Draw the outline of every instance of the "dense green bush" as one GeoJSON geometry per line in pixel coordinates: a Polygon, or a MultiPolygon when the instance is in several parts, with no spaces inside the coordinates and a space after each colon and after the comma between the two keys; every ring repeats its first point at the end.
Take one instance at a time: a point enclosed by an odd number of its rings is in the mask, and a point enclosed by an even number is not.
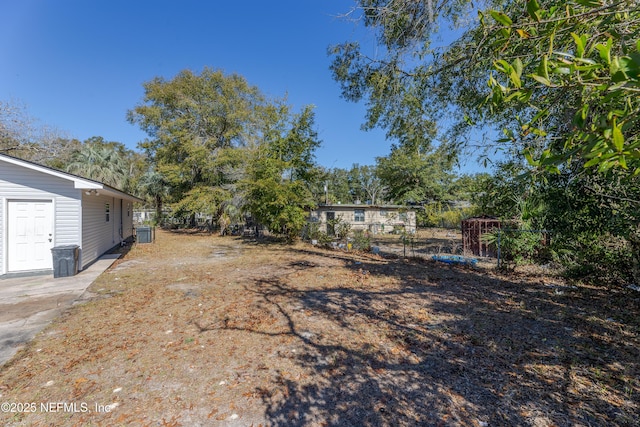
{"type": "Polygon", "coordinates": [[[594,284],[624,284],[632,281],[633,256],[629,243],[624,239],[607,233],[602,235],[591,233],[584,233],[573,237],[570,242],[566,242],[558,247],[554,253],[557,259],[565,268],[565,273],[568,277],[581,280],[586,280],[594,284]]]}
{"type": "Polygon", "coordinates": [[[541,261],[540,256],[542,252],[544,236],[541,232],[529,231],[531,228],[515,228],[516,224],[507,224],[504,230],[497,231],[483,235],[483,239],[497,249],[499,243],[501,267],[508,269],[512,269],[520,265],[541,261]]]}

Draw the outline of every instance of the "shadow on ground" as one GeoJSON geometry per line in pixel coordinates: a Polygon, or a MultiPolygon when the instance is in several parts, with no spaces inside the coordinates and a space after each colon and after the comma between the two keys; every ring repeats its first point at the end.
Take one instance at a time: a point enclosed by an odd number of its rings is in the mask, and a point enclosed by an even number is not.
{"type": "MultiPolygon", "coordinates": [[[[638,425],[640,392],[639,297],[628,293],[592,288],[577,288],[563,283],[523,277],[500,278],[469,268],[431,263],[406,263],[401,260],[367,259],[358,260],[335,253],[353,271],[350,282],[311,287],[279,277],[260,279],[251,290],[286,319],[286,334],[296,339],[300,351],[286,355],[310,374],[311,381],[278,375],[276,390],[259,390],[270,424],[293,426],[321,425],[338,426],[423,425],[508,426],[638,425]],[[333,329],[313,329],[313,319],[333,325],[333,329]],[[308,313],[303,326],[300,313],[308,313]],[[340,341],[339,337],[351,337],[350,341],[340,341]],[[389,286],[371,285],[382,281],[389,286]]],[[[302,272],[323,274],[321,267],[313,262],[296,263],[290,266],[302,272]]],[[[266,333],[249,328],[239,328],[249,333],[266,333]]],[[[317,254],[311,248],[307,255],[317,254]]],[[[316,255],[326,257],[326,251],[316,255]]]]}

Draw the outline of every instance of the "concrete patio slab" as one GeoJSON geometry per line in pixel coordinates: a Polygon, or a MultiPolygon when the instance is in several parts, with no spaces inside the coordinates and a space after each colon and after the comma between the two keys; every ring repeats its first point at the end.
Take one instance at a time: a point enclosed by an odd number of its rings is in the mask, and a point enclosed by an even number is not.
{"type": "Polygon", "coordinates": [[[53,320],[82,296],[87,288],[107,269],[119,258],[120,254],[108,254],[103,256],[87,268],[74,276],[68,277],[53,278],[53,274],[24,277],[17,277],[0,279],[0,368],[53,320]]]}

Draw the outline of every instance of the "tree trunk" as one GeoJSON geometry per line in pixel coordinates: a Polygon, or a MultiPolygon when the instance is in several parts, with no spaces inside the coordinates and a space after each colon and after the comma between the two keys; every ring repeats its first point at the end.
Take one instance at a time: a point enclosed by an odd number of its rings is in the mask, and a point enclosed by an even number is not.
{"type": "Polygon", "coordinates": [[[156,216],[155,221],[156,225],[160,225],[162,221],[162,198],[159,194],[155,196],[156,210],[156,216]]]}

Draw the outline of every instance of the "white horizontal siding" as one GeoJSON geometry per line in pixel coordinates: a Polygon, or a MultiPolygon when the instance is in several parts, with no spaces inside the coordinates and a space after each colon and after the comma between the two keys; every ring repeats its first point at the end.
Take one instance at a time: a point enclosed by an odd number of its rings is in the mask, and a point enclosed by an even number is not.
{"type": "Polygon", "coordinates": [[[89,195],[83,194],[82,205],[82,226],[83,230],[82,237],[82,246],[83,250],[82,263],[83,267],[94,261],[100,256],[115,245],[115,239],[113,213],[113,197],[89,195]],[[109,222],[106,221],[105,203],[110,204],[110,215],[109,222]]]}
{"type": "Polygon", "coordinates": [[[77,199],[60,200],[58,197],[55,204],[55,226],[56,232],[55,245],[81,245],[81,231],[80,213],[81,205],[77,199]]]}
{"type": "Polygon", "coordinates": [[[129,201],[123,200],[123,214],[122,218],[123,226],[123,239],[125,240],[133,236],[133,202],[129,201]]]}
{"type": "Polygon", "coordinates": [[[133,235],[133,206],[132,202],[113,197],[82,194],[82,257],[81,264],[83,268],[114,247],[133,235]],[[106,220],[106,203],[109,203],[109,221],[106,220]]]}
{"type": "Polygon", "coordinates": [[[9,200],[53,200],[55,213],[54,245],[81,244],[80,235],[81,226],[80,219],[80,190],[75,189],[72,182],[37,171],[0,161],[0,197],[2,201],[0,209],[0,231],[2,235],[0,239],[0,273],[6,273],[6,225],[6,205],[9,200]]]}
{"type": "Polygon", "coordinates": [[[2,197],[2,191],[3,183],[0,178],[0,274],[5,274],[5,252],[4,248],[6,244],[5,241],[5,205],[7,203],[4,197],[2,197]]]}

